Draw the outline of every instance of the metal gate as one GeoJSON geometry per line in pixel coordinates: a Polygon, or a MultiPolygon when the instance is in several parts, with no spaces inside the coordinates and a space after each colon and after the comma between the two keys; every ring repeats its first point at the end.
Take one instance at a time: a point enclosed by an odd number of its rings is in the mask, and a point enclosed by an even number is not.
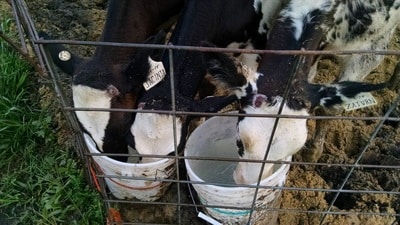
{"type": "MultiPolygon", "coordinates": [[[[91,153],[88,149],[74,114],[74,110],[92,110],[90,109],[76,109],[71,106],[70,92],[69,87],[62,82],[64,75],[59,73],[52,63],[45,50],[44,45],[54,43],[95,46],[104,45],[135,47],[155,47],[150,45],[138,44],[107,43],[93,41],[45,40],[39,39],[34,20],[31,16],[24,0],[11,0],[13,11],[20,37],[23,54],[29,54],[30,47],[39,63],[37,70],[42,72],[42,76],[50,78],[55,92],[65,113],[65,117],[69,123],[75,135],[76,151],[85,164],[87,176],[93,187],[101,193],[108,215],[107,224],[201,224],[208,223],[219,224],[210,217],[205,215],[205,207],[220,209],[249,210],[248,224],[265,224],[266,221],[254,221],[252,216],[261,210],[262,214],[277,214],[279,224],[361,224],[398,224],[400,220],[400,187],[399,175],[378,178],[379,183],[373,183],[360,179],[358,183],[354,182],[362,171],[369,171],[369,175],[384,174],[375,172],[384,170],[389,174],[400,174],[400,140],[390,140],[396,144],[380,151],[389,151],[393,156],[391,161],[389,156],[385,158],[387,162],[381,162],[379,156],[375,160],[370,150],[380,146],[375,142],[384,142],[387,137],[400,138],[393,135],[385,136],[385,132],[392,132],[390,128],[399,129],[399,110],[400,96],[393,91],[389,102],[385,102],[385,111],[381,114],[374,112],[359,114],[343,116],[322,117],[312,116],[306,117],[311,121],[318,119],[329,120],[331,124],[341,121],[354,121],[353,126],[360,126],[366,124],[372,127],[368,137],[354,151],[352,160],[333,163],[325,160],[317,163],[305,162],[299,159],[275,162],[279,165],[290,165],[290,171],[297,170],[296,176],[290,175],[284,186],[243,185],[243,187],[252,187],[255,191],[252,203],[250,208],[237,207],[234,203],[231,207],[220,205],[210,205],[200,202],[192,184],[205,184],[198,181],[190,180],[187,175],[184,159],[218,161],[231,160],[218,157],[186,157],[177,153],[171,156],[159,156],[157,157],[173,159],[176,175],[168,178],[149,178],[145,181],[156,181],[167,182],[170,186],[165,194],[160,200],[151,202],[136,200],[126,200],[118,199],[111,195],[105,181],[109,178],[124,179],[143,179],[123,176],[104,174],[97,163],[93,160],[93,156],[104,155],[91,153]],[[282,198],[271,207],[260,209],[257,205],[258,192],[264,190],[281,191],[282,198]],[[340,180],[328,180],[330,173],[335,175],[340,180]],[[310,179],[310,176],[324,177],[317,181],[310,179]],[[372,198],[369,202],[356,201],[364,198],[372,198]],[[390,182],[398,185],[394,189],[390,182]],[[285,201],[293,198],[292,202],[285,201]],[[311,204],[304,201],[308,199],[311,204]]],[[[323,52],[297,51],[283,51],[282,54],[367,54],[400,55],[399,49],[375,52],[359,51],[327,51],[323,52]]],[[[178,46],[165,46],[170,52],[180,50],[207,50],[200,47],[178,46]]],[[[225,52],[262,53],[266,51],[216,49],[225,52]]],[[[168,113],[174,115],[184,114],[189,112],[170,111],[161,113],[168,113]]],[[[340,157],[337,152],[331,152],[329,157],[340,157]]],[[[218,114],[203,113],[208,117],[222,115],[218,114]]],[[[337,142],[348,141],[338,138],[337,142]]],[[[215,183],[206,183],[207,186],[215,183]]]]}

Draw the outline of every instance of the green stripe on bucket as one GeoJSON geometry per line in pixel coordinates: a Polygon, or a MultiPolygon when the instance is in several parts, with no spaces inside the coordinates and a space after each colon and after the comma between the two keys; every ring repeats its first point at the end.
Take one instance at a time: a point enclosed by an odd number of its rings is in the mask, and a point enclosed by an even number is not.
{"type": "MultiPolygon", "coordinates": [[[[207,207],[205,208],[210,209],[217,212],[217,213],[229,215],[234,216],[244,216],[250,213],[250,210],[241,210],[227,211],[222,208],[215,208],[207,207]]],[[[207,201],[206,201],[201,197],[199,195],[200,202],[203,204],[207,205],[207,201]]]]}
{"type": "Polygon", "coordinates": [[[250,210],[243,210],[227,211],[223,210],[225,209],[219,208],[208,208],[219,213],[224,214],[236,216],[242,216],[246,215],[250,213],[250,210]]]}

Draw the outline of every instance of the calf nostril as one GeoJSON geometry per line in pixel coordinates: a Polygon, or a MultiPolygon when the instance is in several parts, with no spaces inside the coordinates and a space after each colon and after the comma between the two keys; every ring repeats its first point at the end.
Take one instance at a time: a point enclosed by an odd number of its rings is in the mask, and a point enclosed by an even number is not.
{"type": "Polygon", "coordinates": [[[264,95],[258,94],[254,96],[253,102],[253,106],[259,108],[257,107],[261,107],[262,103],[266,101],[267,99],[268,98],[264,95]]]}
{"type": "Polygon", "coordinates": [[[257,101],[255,101],[255,105],[256,107],[260,107],[262,103],[263,102],[257,101]]]}

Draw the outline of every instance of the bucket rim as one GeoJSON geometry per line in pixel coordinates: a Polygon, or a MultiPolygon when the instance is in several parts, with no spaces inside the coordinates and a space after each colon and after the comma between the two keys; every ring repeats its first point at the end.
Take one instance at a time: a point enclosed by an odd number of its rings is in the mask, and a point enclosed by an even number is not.
{"type": "MultiPolygon", "coordinates": [[[[93,156],[93,155],[90,157],[99,157],[113,164],[126,167],[136,167],[134,168],[141,167],[154,167],[163,164],[170,162],[168,161],[172,161],[175,159],[167,158],[161,159],[153,162],[143,163],[133,163],[123,162],[113,159],[108,156],[93,156]]],[[[103,153],[96,149],[95,145],[93,141],[88,134],[84,133],[83,134],[86,145],[91,153],[99,154],[103,153]]]]}
{"type": "MultiPolygon", "coordinates": [[[[186,168],[188,172],[189,177],[191,181],[202,182],[205,184],[201,183],[197,183],[194,185],[200,185],[227,191],[238,191],[248,189],[254,187],[229,187],[217,185],[210,184],[206,184],[206,181],[199,177],[192,169],[189,165],[190,165],[189,160],[191,159],[185,159],[185,162],[186,168]],[[192,175],[194,179],[191,179],[192,175]]],[[[272,180],[286,172],[290,168],[290,164],[281,164],[279,168],[269,176],[264,179],[260,180],[259,186],[262,186],[272,180]]],[[[292,156],[288,156],[281,161],[292,161],[292,156]]],[[[286,179],[286,176],[282,176],[282,182],[277,183],[280,185],[283,184],[286,179]]],[[[257,182],[250,184],[242,184],[245,185],[249,185],[256,186],[257,182]]],[[[231,184],[234,185],[241,185],[239,184],[231,184]]]]}

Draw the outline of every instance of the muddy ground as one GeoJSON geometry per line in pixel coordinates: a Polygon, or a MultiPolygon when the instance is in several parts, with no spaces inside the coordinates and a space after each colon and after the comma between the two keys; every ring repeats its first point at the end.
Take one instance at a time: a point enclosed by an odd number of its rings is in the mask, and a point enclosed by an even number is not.
{"type": "MultiPolygon", "coordinates": [[[[362,225],[370,224],[383,225],[398,224],[400,219],[386,214],[400,213],[400,173],[399,169],[365,168],[357,168],[353,172],[348,181],[344,186],[345,190],[384,191],[398,193],[394,194],[343,193],[339,195],[331,211],[348,213],[348,215],[340,215],[330,214],[324,219],[324,224],[341,225],[347,224],[362,225]],[[350,212],[361,212],[359,214],[350,212]]],[[[44,30],[57,39],[65,39],[94,41],[99,39],[105,16],[106,0],[36,0],[27,2],[29,9],[37,30],[44,30]]],[[[367,143],[379,121],[351,120],[334,120],[329,123],[328,134],[324,147],[324,152],[319,162],[337,164],[349,164],[354,163],[367,143]]],[[[292,187],[331,189],[338,189],[351,168],[342,166],[316,166],[292,165],[286,185],[292,187]]],[[[362,157],[359,164],[378,165],[400,165],[400,131],[398,122],[386,122],[362,157]]],[[[328,208],[335,194],[334,192],[309,191],[287,191],[283,192],[281,209],[298,209],[306,211],[323,211],[328,208]]],[[[139,205],[123,204],[118,206],[122,213],[124,222],[139,222],[176,223],[177,212],[174,207],[144,207],[139,205]]],[[[347,116],[383,116],[397,96],[397,92],[386,89],[373,94],[380,104],[372,107],[343,113],[347,116]]],[[[308,225],[320,223],[321,214],[317,213],[292,212],[282,212],[279,217],[279,225],[293,225],[297,224],[308,225]]],[[[383,64],[369,75],[367,80],[373,82],[388,81],[399,58],[395,56],[390,56],[385,59],[383,64]]],[[[320,66],[319,80],[332,81],[337,70],[335,62],[331,60],[324,60],[320,66]]],[[[199,220],[195,218],[195,209],[182,207],[183,224],[204,224],[199,220]]],[[[74,52],[86,57],[92,56],[93,47],[73,46],[74,52]]],[[[170,190],[166,201],[176,201],[176,188],[174,185],[170,190]]],[[[400,31],[389,49],[400,49],[400,31]]],[[[182,202],[190,202],[186,186],[182,186],[182,202]]],[[[310,135],[313,131],[315,121],[309,120],[310,135]]],[[[302,161],[301,152],[295,155],[295,161],[302,161]]],[[[69,127],[65,127],[66,131],[61,131],[64,137],[73,137],[67,135],[69,127]]],[[[65,142],[73,143],[73,139],[63,138],[65,142]]],[[[399,105],[395,112],[394,116],[399,117],[399,105]]],[[[50,97],[47,101],[55,101],[50,97]]]]}

